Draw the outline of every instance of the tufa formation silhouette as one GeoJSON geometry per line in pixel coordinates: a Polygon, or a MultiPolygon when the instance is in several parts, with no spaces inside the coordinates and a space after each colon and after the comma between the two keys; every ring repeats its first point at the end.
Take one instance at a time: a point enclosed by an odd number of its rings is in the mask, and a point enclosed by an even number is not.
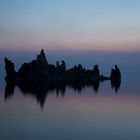
{"type": "Polygon", "coordinates": [[[117,65],[115,65],[115,69],[112,68],[111,73],[110,79],[111,83],[111,87],[114,88],[115,88],[115,92],[117,92],[120,86],[121,82],[121,73],[117,65]]]}
{"type": "Polygon", "coordinates": [[[6,76],[7,74],[6,79],[7,81],[12,80],[14,80],[15,76],[16,78],[15,66],[14,68],[14,63],[11,62],[11,60],[7,60],[9,59],[5,57],[5,64],[6,76]]]}
{"type": "Polygon", "coordinates": [[[77,67],[76,65],[72,68],[67,70],[66,67],[64,60],[61,61],[61,65],[57,60],[56,65],[57,66],[48,63],[43,48],[40,53],[40,54],[37,55],[37,58],[28,63],[24,63],[19,69],[17,73],[15,70],[14,65],[11,61],[6,58],[5,59],[6,81],[10,81],[14,80],[17,82],[22,81],[27,82],[54,81],[62,81],[66,82],[75,81],[91,82],[100,81],[106,80],[117,81],[121,79],[121,74],[119,69],[117,65],[115,65],[115,69],[112,69],[111,71],[111,75],[112,76],[108,77],[101,75],[99,70],[98,65],[94,65],[93,69],[92,70],[84,69],[80,63],[77,67]]]}
{"type": "Polygon", "coordinates": [[[45,55],[44,50],[41,50],[40,54],[37,55],[36,59],[35,59],[28,63],[25,63],[21,66],[17,72],[15,70],[14,63],[9,60],[5,57],[5,66],[6,74],[5,81],[6,79],[5,96],[5,100],[10,97],[14,94],[14,89],[16,85],[19,87],[24,94],[30,94],[36,97],[36,100],[41,104],[39,105],[43,108],[47,95],[52,93],[49,91],[56,91],[56,96],[62,95],[63,97],[65,94],[66,86],[72,88],[80,93],[82,89],[89,86],[93,88],[94,92],[98,92],[99,87],[101,82],[105,80],[110,80],[111,84],[111,87],[117,92],[120,86],[121,82],[121,73],[117,65],[115,65],[115,68],[111,70],[111,74],[110,77],[106,77],[102,75],[101,75],[99,70],[98,65],[94,65],[92,70],[86,69],[80,64],[74,66],[74,67],[67,70],[66,67],[64,60],[62,60],[60,64],[57,60],[56,65],[57,66],[48,63],[48,62],[45,55]]]}

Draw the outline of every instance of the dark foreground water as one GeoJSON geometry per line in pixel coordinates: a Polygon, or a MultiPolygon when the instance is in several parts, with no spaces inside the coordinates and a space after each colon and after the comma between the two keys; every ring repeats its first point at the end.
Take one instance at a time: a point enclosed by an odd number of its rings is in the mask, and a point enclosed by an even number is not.
{"type": "Polygon", "coordinates": [[[108,81],[96,85],[83,87],[81,86],[75,87],[59,85],[58,87],[52,87],[50,88],[45,85],[40,85],[33,87],[21,85],[21,87],[16,86],[14,90],[11,85],[7,88],[5,83],[1,84],[0,97],[0,140],[60,140],[104,140],[140,140],[140,80],[139,75],[134,75],[127,77],[125,74],[122,78],[121,86],[115,92],[115,88],[111,87],[111,83],[108,81]]]}

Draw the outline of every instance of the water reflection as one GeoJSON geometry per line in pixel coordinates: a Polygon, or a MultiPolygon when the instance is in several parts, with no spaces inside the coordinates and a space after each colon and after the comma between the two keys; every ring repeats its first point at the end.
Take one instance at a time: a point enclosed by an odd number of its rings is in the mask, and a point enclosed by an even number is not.
{"type": "MultiPolygon", "coordinates": [[[[17,83],[13,82],[8,82],[6,83],[5,92],[5,101],[12,96],[13,96],[14,92],[15,85],[16,87],[17,85],[22,92],[22,94],[26,95],[29,94],[35,97],[39,103],[41,107],[42,108],[43,108],[46,98],[48,95],[49,94],[53,93],[52,92],[56,94],[56,97],[60,96],[64,97],[66,92],[66,87],[72,88],[74,91],[75,92],[81,93],[84,88],[87,87],[92,87],[94,91],[94,93],[98,94],[98,89],[99,91],[100,82],[98,81],[93,82],[74,81],[65,83],[67,82],[58,81],[60,82],[55,81],[49,82],[21,82],[21,81],[17,83]]],[[[118,80],[116,81],[110,81],[111,83],[111,87],[114,88],[116,93],[117,93],[119,88],[120,88],[121,82],[122,81],[118,80]]]]}
{"type": "Polygon", "coordinates": [[[121,83],[121,79],[117,79],[115,80],[110,80],[111,84],[111,86],[114,90],[115,88],[115,93],[117,93],[120,87],[121,83]]]}
{"type": "Polygon", "coordinates": [[[14,89],[16,85],[16,83],[14,82],[6,82],[5,93],[5,99],[6,101],[8,97],[9,99],[14,93],[14,89]]]}

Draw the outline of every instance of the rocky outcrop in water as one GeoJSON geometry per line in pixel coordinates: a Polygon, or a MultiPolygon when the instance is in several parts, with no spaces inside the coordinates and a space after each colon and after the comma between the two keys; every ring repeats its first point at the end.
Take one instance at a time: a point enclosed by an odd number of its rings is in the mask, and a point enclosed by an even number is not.
{"type": "Polygon", "coordinates": [[[32,60],[31,62],[25,63],[21,66],[17,72],[15,70],[14,63],[9,60],[5,57],[6,82],[5,95],[5,99],[9,98],[10,97],[14,94],[14,86],[18,86],[21,91],[25,94],[31,94],[36,97],[37,101],[40,103],[41,107],[43,107],[45,100],[46,97],[50,91],[56,91],[56,93],[57,97],[60,93],[63,97],[65,95],[65,91],[66,87],[68,87],[72,88],[80,93],[84,88],[89,86],[93,88],[94,92],[98,92],[99,86],[101,81],[108,80],[110,80],[111,84],[111,87],[117,92],[120,86],[121,82],[121,73],[117,65],[115,65],[115,69],[113,69],[112,68],[110,77],[106,77],[100,74],[100,71],[98,65],[94,65],[92,70],[91,68],[91,70],[85,68],[80,64],[74,66],[73,68],[67,69],[64,60],[62,60],[60,64],[57,60],[56,65],[50,64],[48,62],[45,55],[44,50],[41,50],[40,54],[37,55],[36,59],[32,60]]]}
{"type": "Polygon", "coordinates": [[[24,63],[20,68],[18,71],[18,78],[19,80],[30,81],[46,80],[49,79],[49,66],[45,55],[43,50],[41,50],[40,54],[36,56],[38,57],[34,60],[28,63],[24,63]]]}
{"type": "Polygon", "coordinates": [[[100,75],[100,71],[99,70],[98,65],[94,65],[92,70],[89,70],[85,68],[80,64],[77,66],[76,65],[72,68],[67,70],[66,67],[64,60],[62,60],[60,64],[57,60],[56,65],[57,66],[48,63],[48,62],[45,55],[44,50],[41,50],[40,54],[37,55],[36,59],[32,60],[31,62],[25,63],[19,68],[18,72],[15,72],[14,63],[10,62],[12,61],[5,58],[6,80],[12,79],[16,79],[16,81],[34,82],[47,81],[63,81],[69,83],[70,81],[76,82],[74,81],[83,82],[92,82],[97,81],[110,80],[114,81],[121,78],[121,74],[119,69],[117,65],[116,64],[115,69],[112,69],[110,77],[106,77],[102,75],[100,75]]]}
{"type": "Polygon", "coordinates": [[[121,73],[117,65],[115,65],[115,69],[112,68],[111,73],[111,77],[110,75],[111,80],[116,80],[121,79],[121,73]]]}
{"type": "Polygon", "coordinates": [[[117,92],[120,86],[121,82],[121,74],[120,70],[117,65],[115,65],[115,69],[112,68],[111,71],[110,81],[111,83],[111,87],[115,89],[115,92],[117,92]]]}
{"type": "Polygon", "coordinates": [[[6,56],[5,58],[5,65],[6,75],[5,79],[8,80],[14,80],[16,76],[16,74],[14,64],[14,63],[10,61],[12,60],[9,60],[6,56]]]}

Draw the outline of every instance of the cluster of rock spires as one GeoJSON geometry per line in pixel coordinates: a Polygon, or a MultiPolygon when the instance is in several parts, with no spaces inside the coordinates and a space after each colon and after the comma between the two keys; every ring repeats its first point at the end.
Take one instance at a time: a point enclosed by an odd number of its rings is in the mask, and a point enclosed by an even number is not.
{"type": "Polygon", "coordinates": [[[85,70],[80,63],[79,65],[67,70],[66,65],[64,61],[61,61],[61,65],[57,60],[56,65],[57,66],[48,63],[45,55],[43,50],[42,49],[39,55],[37,55],[36,59],[28,63],[24,63],[19,69],[18,71],[15,71],[14,63],[10,60],[7,58],[5,58],[5,64],[6,76],[5,78],[6,82],[5,95],[5,99],[6,99],[13,95],[15,86],[17,85],[21,91],[25,94],[31,94],[36,97],[37,101],[40,103],[41,107],[43,107],[45,100],[46,96],[50,93],[52,93],[48,91],[56,91],[56,95],[57,97],[60,93],[63,97],[65,94],[66,86],[74,89],[74,91],[78,91],[80,93],[85,86],[88,87],[88,86],[92,87],[95,92],[98,92],[99,87],[100,83],[101,82],[105,80],[110,80],[111,84],[111,87],[115,89],[115,92],[117,92],[120,86],[121,82],[121,73],[117,65],[115,65],[115,68],[111,70],[111,73],[109,77],[108,77],[101,75],[99,70],[98,65],[94,65],[93,69],[91,70],[85,70]]]}
{"type": "Polygon", "coordinates": [[[5,62],[6,78],[5,76],[6,81],[16,81],[16,82],[20,81],[31,82],[50,81],[68,81],[66,82],[73,81],[86,81],[84,82],[92,81],[99,81],[108,80],[117,81],[121,79],[121,74],[119,69],[116,64],[115,67],[115,69],[113,69],[112,68],[110,77],[108,77],[101,75],[99,70],[98,65],[94,65],[94,66],[93,70],[85,70],[80,63],[77,67],[76,65],[72,68],[67,70],[66,67],[66,65],[64,61],[63,62],[62,60],[60,65],[58,61],[56,62],[56,66],[48,63],[48,62],[45,55],[44,50],[41,50],[40,54],[39,55],[38,54],[36,59],[28,63],[24,63],[19,69],[16,73],[15,69],[14,64],[11,60],[8,60],[8,58],[5,58],[5,62]]]}

